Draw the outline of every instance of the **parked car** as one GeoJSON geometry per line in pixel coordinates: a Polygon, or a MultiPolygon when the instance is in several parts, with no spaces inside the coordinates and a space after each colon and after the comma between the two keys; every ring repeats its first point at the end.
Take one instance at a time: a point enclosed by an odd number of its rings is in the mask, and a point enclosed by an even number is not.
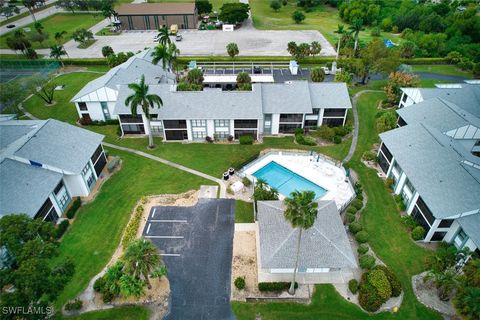
{"type": "Polygon", "coordinates": [[[16,27],[15,26],[15,24],[10,24],[5,27],[9,29],[16,27]]]}
{"type": "Polygon", "coordinates": [[[262,70],[260,66],[254,66],[253,68],[254,74],[261,74],[262,72],[262,70]]]}
{"type": "Polygon", "coordinates": [[[159,42],[160,38],[161,35],[159,34],[157,34],[153,39],[154,42],[159,42]]]}
{"type": "Polygon", "coordinates": [[[329,68],[326,67],[322,67],[320,68],[324,71],[325,75],[329,75],[331,73],[329,69],[329,68]]]}
{"type": "Polygon", "coordinates": [[[178,34],[175,36],[175,41],[177,41],[177,42],[182,40],[183,39],[182,35],[178,34]]]}

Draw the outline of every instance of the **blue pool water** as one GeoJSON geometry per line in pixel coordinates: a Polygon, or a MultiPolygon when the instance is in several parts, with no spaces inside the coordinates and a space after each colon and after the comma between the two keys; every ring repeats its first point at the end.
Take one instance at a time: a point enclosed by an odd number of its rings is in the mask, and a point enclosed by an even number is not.
{"type": "Polygon", "coordinates": [[[312,182],[302,177],[273,161],[272,161],[252,174],[257,178],[260,178],[266,181],[270,186],[275,188],[283,195],[287,197],[295,190],[302,191],[314,191],[317,199],[321,198],[325,194],[327,190],[312,182]]]}

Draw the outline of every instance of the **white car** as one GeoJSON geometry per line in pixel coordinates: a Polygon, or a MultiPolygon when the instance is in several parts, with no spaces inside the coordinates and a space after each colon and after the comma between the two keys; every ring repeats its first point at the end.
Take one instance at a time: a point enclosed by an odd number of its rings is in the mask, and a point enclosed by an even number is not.
{"type": "Polygon", "coordinates": [[[159,34],[157,34],[153,39],[154,42],[159,42],[161,35],[159,34]]]}

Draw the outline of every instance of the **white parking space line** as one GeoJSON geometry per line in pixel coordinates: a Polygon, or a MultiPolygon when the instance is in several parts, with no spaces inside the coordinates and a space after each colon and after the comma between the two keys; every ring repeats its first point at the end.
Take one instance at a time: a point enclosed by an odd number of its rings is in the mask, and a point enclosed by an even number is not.
{"type": "Polygon", "coordinates": [[[149,220],[149,222],[156,223],[187,223],[187,220],[149,220]]]}
{"type": "Polygon", "coordinates": [[[150,238],[167,239],[182,239],[185,237],[181,236],[145,236],[145,238],[150,238]]]}
{"type": "Polygon", "coordinates": [[[155,207],[152,214],[152,218],[154,218],[156,212],[156,208],[155,207]]]}
{"type": "Polygon", "coordinates": [[[147,228],[146,234],[148,234],[151,226],[151,224],[150,222],[147,228]]]}
{"type": "Polygon", "coordinates": [[[178,257],[181,255],[179,254],[168,254],[164,253],[166,254],[160,254],[160,256],[171,256],[178,257]]]}

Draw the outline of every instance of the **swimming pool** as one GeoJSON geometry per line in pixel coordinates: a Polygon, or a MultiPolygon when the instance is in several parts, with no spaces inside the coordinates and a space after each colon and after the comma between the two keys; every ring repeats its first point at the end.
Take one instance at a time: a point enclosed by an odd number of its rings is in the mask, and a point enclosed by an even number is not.
{"type": "Polygon", "coordinates": [[[275,188],[283,195],[287,197],[295,190],[302,191],[314,191],[316,196],[315,200],[320,198],[328,191],[316,184],[273,161],[272,161],[252,174],[255,178],[265,180],[270,186],[275,188]]]}

